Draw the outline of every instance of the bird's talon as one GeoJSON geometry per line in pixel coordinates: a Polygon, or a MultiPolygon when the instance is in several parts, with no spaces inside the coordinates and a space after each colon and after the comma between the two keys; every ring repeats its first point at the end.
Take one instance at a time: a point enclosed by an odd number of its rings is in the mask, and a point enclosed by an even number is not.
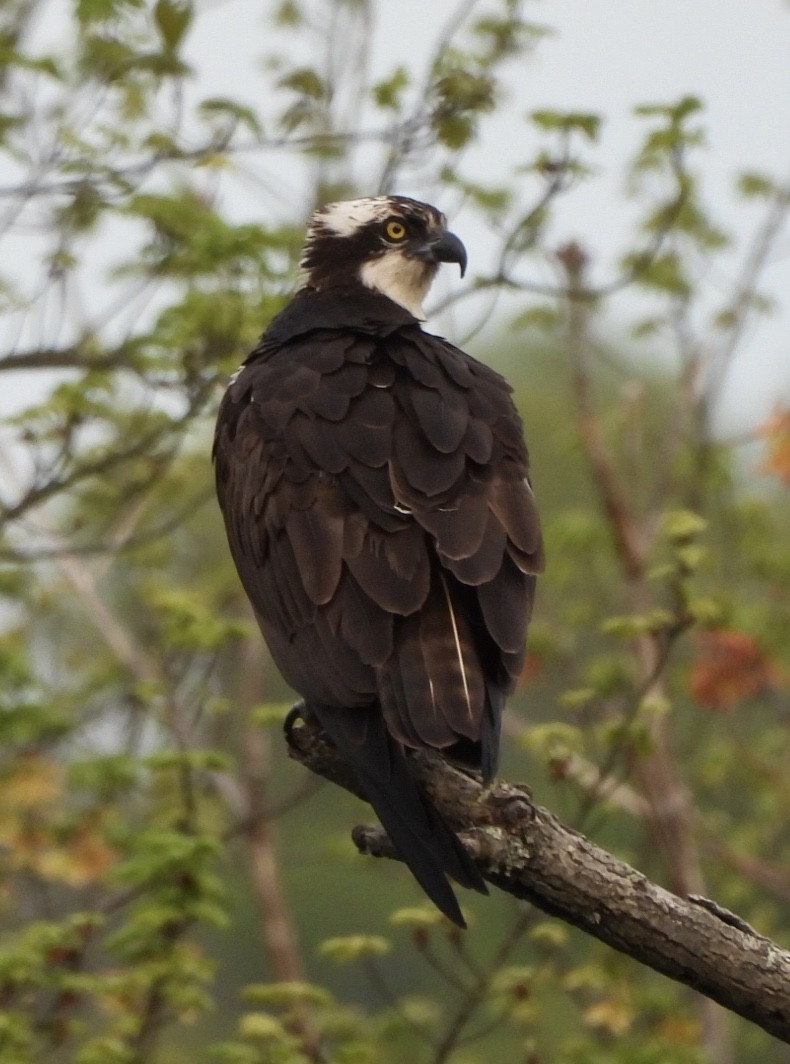
{"type": "Polygon", "coordinates": [[[286,741],[290,747],[296,745],[293,736],[293,731],[299,721],[304,722],[306,709],[304,701],[300,699],[289,711],[283,723],[283,730],[286,741]]]}

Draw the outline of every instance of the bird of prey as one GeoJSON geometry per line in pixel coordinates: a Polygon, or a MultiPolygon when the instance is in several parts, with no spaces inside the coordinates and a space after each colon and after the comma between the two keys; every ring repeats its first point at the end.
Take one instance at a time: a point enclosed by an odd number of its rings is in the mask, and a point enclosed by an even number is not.
{"type": "Polygon", "coordinates": [[[453,923],[466,926],[447,877],[485,893],[485,882],[461,843],[419,788],[410,770],[408,750],[428,748],[475,769],[489,782],[497,767],[502,706],[520,674],[536,576],[544,564],[539,519],[528,477],[527,451],[510,387],[498,373],[421,327],[424,299],[441,263],[467,264],[465,248],[436,207],[394,194],[333,203],[316,210],[310,222],[303,259],[304,285],[270,325],[231,383],[220,407],[214,449],[218,496],[235,565],[274,661],[356,773],[359,784],[406,864],[431,900],[453,923]]]}

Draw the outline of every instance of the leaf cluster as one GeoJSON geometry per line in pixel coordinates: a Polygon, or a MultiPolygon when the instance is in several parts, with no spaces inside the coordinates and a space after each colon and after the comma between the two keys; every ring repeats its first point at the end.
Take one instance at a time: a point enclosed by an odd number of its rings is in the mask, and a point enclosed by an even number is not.
{"type": "MultiPolygon", "coordinates": [[[[294,287],[305,215],[315,200],[413,185],[484,223],[496,237],[495,257],[444,302],[482,308],[474,334],[504,298],[513,322],[494,358],[512,380],[526,422],[550,558],[530,636],[530,656],[506,723],[506,773],[528,777],[551,805],[659,880],[681,890],[698,881],[770,936],[786,933],[788,832],[778,810],[788,796],[785,698],[789,673],[788,416],[782,407],[746,442],[763,453],[761,474],[744,477],[744,450],[716,436],[716,405],[745,333],[770,307],[759,288],[790,203],[781,180],[746,169],[737,188],[767,218],[733,286],[705,289],[733,249],[708,203],[697,160],[706,147],[703,107],[694,97],[636,108],[643,135],[628,177],[637,222],[614,274],[602,277],[582,237],[557,247],[565,200],[606,163],[604,115],[544,107],[517,120],[513,156],[492,178],[484,165],[487,125],[546,33],[516,0],[500,0],[466,19],[467,3],[441,25],[422,69],[408,55],[369,75],[375,37],[371,3],[285,2],[266,10],[272,45],[253,99],[201,94],[187,56],[200,7],[185,0],[74,0],[57,56],[33,48],[25,3],[11,3],[0,43],[3,87],[0,152],[9,174],[2,229],[24,243],[26,264],[0,286],[16,343],[0,359],[0,374],[24,370],[38,381],[32,400],[2,423],[10,444],[0,497],[0,1063],[140,1064],[305,1062],[555,1060],[562,1064],[699,1064],[708,1052],[705,1006],[564,927],[495,896],[470,899],[467,939],[414,903],[412,884],[391,868],[368,868],[352,854],[345,826],[361,813],[284,765],[279,729],[290,695],[270,664],[239,591],[212,496],[209,452],[213,414],[226,381],[294,287]],[[628,338],[612,339],[610,321],[628,319],[628,338]],[[235,208],[240,187],[253,190],[251,207],[235,208]],[[668,825],[658,814],[669,806],[686,814],[668,825]]],[[[734,1036],[741,1058],[779,1062],[778,1048],[742,1024],[734,1036]]]]}

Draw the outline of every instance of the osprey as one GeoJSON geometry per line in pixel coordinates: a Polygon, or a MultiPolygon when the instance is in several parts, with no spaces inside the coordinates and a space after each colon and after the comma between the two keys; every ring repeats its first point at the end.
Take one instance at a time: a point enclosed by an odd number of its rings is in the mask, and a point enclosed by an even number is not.
{"type": "Polygon", "coordinates": [[[466,926],[448,879],[486,893],[485,882],[461,843],[418,787],[409,767],[408,749],[429,748],[481,771],[485,782],[496,773],[502,707],[523,666],[525,635],[543,557],[539,519],[530,484],[522,426],[508,385],[498,373],[421,327],[422,303],[441,262],[466,266],[466,249],[436,208],[402,196],[380,196],[324,205],[311,217],[302,264],[306,283],[272,323],[231,383],[219,410],[214,449],[218,497],[233,558],[274,661],[357,774],[358,782],[406,864],[427,894],[450,921],[466,926]]]}

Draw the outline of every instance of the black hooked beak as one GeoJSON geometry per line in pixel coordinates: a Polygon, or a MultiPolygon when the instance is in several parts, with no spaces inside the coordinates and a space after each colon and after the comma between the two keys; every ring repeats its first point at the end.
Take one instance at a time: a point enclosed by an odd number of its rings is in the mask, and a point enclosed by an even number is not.
{"type": "Polygon", "coordinates": [[[452,232],[444,230],[438,236],[427,243],[421,251],[420,257],[436,263],[457,263],[460,268],[460,273],[463,278],[467,264],[467,255],[465,247],[459,238],[452,232]]]}

